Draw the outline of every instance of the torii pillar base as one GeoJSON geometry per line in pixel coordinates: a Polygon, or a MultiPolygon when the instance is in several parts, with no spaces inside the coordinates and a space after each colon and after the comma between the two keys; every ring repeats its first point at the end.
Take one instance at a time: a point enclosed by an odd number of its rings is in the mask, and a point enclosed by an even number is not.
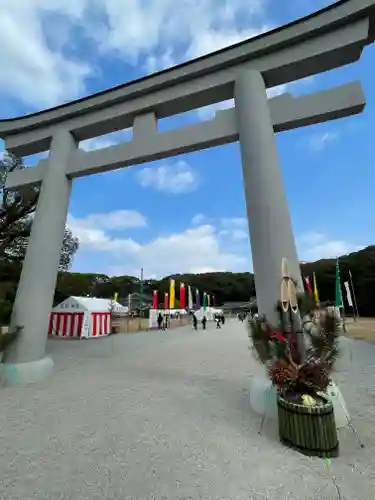
{"type": "Polygon", "coordinates": [[[252,378],[250,384],[250,408],[257,414],[268,419],[276,420],[278,416],[277,405],[276,391],[267,375],[266,367],[263,375],[258,375],[252,378]]]}
{"type": "Polygon", "coordinates": [[[35,361],[11,364],[5,363],[0,363],[0,384],[3,386],[16,386],[33,384],[41,382],[49,378],[53,371],[54,364],[52,358],[48,357],[43,358],[35,361]]]}

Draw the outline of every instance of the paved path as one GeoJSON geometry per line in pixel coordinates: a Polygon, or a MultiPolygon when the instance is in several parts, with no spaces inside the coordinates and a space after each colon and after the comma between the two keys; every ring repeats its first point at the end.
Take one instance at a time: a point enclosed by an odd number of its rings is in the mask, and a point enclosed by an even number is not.
{"type": "MultiPolygon", "coordinates": [[[[227,323],[224,329],[193,332],[189,326],[172,331],[113,336],[109,338],[76,342],[54,340],[48,344],[57,365],[53,377],[44,386],[0,390],[0,499],[5,500],[66,500],[98,500],[261,499],[337,499],[335,489],[322,460],[305,457],[283,447],[278,441],[274,422],[267,422],[262,436],[258,435],[260,418],[250,412],[248,400],[249,377],[259,369],[250,355],[245,327],[234,320],[227,323]]],[[[346,373],[339,373],[338,379],[357,427],[367,446],[364,451],[359,448],[352,433],[345,429],[340,432],[341,456],[333,462],[332,468],[344,499],[375,499],[375,347],[359,342],[355,348],[355,362],[346,373]]]]}

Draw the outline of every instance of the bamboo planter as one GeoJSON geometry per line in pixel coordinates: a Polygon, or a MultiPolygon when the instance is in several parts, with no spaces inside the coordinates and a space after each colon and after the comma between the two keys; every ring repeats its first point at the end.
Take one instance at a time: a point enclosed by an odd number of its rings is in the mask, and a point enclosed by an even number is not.
{"type": "Polygon", "coordinates": [[[289,447],[297,450],[306,455],[323,457],[328,456],[337,456],[339,445],[337,435],[333,406],[331,402],[322,397],[324,403],[321,405],[308,406],[288,401],[278,394],[277,401],[278,411],[279,433],[280,439],[282,443],[289,447]]]}

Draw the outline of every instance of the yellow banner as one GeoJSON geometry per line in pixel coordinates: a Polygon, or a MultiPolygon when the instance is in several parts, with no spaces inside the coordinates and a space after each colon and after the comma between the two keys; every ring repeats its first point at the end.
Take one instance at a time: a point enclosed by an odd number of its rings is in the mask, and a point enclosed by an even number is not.
{"type": "Polygon", "coordinates": [[[318,293],[317,284],[315,273],[313,273],[313,282],[314,300],[316,305],[319,305],[319,297],[318,293]]]}
{"type": "Polygon", "coordinates": [[[169,302],[169,307],[170,309],[174,309],[175,307],[175,280],[171,278],[170,283],[169,302]]]}

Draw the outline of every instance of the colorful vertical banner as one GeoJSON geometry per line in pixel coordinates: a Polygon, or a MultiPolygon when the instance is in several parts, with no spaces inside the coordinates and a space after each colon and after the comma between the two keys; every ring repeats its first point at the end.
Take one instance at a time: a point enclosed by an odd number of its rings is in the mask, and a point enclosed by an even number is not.
{"type": "Polygon", "coordinates": [[[348,281],[344,282],[344,284],[346,292],[347,299],[348,305],[352,308],[353,308],[353,304],[352,297],[350,289],[350,286],[348,281]]]}
{"type": "Polygon", "coordinates": [[[306,289],[308,295],[311,296],[313,295],[313,293],[311,285],[310,279],[309,277],[305,277],[306,289]]]}
{"type": "Polygon", "coordinates": [[[153,309],[158,309],[158,291],[156,290],[154,290],[153,295],[153,309]]]}
{"type": "Polygon", "coordinates": [[[193,303],[192,290],[190,284],[188,287],[188,309],[191,310],[193,309],[193,303]]]}
{"type": "Polygon", "coordinates": [[[164,308],[165,310],[169,309],[169,295],[167,291],[164,296],[164,308]]]}
{"type": "Polygon", "coordinates": [[[185,287],[184,283],[181,283],[180,286],[180,309],[185,309],[185,287]]]}
{"type": "Polygon", "coordinates": [[[199,310],[201,306],[200,303],[200,293],[198,289],[196,289],[195,306],[196,310],[199,310]]]}
{"type": "Polygon", "coordinates": [[[315,272],[313,274],[313,282],[314,300],[315,304],[318,308],[319,304],[319,296],[318,292],[317,283],[315,272]]]}
{"type": "Polygon", "coordinates": [[[131,312],[132,308],[132,295],[130,294],[128,294],[128,311],[131,312]]]}
{"type": "Polygon", "coordinates": [[[118,292],[115,292],[114,295],[114,301],[116,301],[117,303],[118,299],[118,292]]]}
{"type": "Polygon", "coordinates": [[[210,307],[211,303],[211,297],[208,293],[207,295],[207,307],[210,307]]]}
{"type": "Polygon", "coordinates": [[[335,285],[335,289],[336,293],[335,292],[336,303],[336,307],[342,308],[344,307],[341,287],[340,272],[339,265],[339,261],[337,258],[336,265],[336,277],[335,281],[336,281],[335,285]]]}
{"type": "Polygon", "coordinates": [[[175,309],[175,281],[174,279],[170,279],[169,299],[169,308],[171,309],[175,309]]]}
{"type": "Polygon", "coordinates": [[[207,294],[205,291],[203,294],[203,308],[204,312],[206,312],[207,302],[207,294]]]}

